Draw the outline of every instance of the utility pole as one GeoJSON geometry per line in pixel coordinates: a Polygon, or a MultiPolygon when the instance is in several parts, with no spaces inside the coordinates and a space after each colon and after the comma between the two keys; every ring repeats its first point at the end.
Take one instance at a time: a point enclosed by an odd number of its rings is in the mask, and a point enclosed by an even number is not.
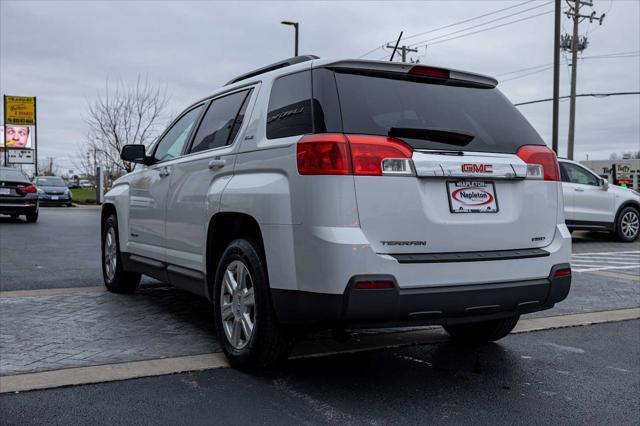
{"type": "Polygon", "coordinates": [[[558,133],[559,111],[560,60],[560,52],[561,12],[561,0],[555,0],[554,40],[553,71],[554,75],[553,92],[552,132],[552,150],[558,155],[558,133]]]}
{"type": "Polygon", "coordinates": [[[53,162],[55,158],[56,157],[47,157],[48,163],[48,167],[46,171],[44,172],[48,175],[53,176],[53,162]]]}
{"type": "Polygon", "coordinates": [[[406,62],[406,56],[407,52],[413,52],[417,53],[419,49],[411,48],[405,45],[401,46],[395,46],[387,44],[386,47],[392,49],[396,48],[401,51],[401,54],[402,62],[406,62]]]}
{"type": "Polygon", "coordinates": [[[299,24],[298,22],[286,21],[282,21],[281,24],[286,25],[290,25],[294,27],[295,33],[295,41],[294,52],[294,56],[298,57],[298,50],[299,30],[299,24]]]}
{"type": "Polygon", "coordinates": [[[577,59],[578,51],[582,51],[587,48],[588,42],[586,36],[581,39],[578,36],[579,22],[584,19],[589,19],[592,23],[594,19],[598,20],[601,25],[605,15],[603,14],[598,18],[595,16],[597,12],[593,11],[590,15],[584,15],[580,14],[580,9],[582,5],[592,7],[593,2],[585,0],[568,0],[567,2],[570,6],[570,10],[566,12],[567,18],[573,18],[573,33],[571,37],[567,36],[563,37],[562,46],[566,51],[570,46],[572,55],[572,59],[570,103],[570,109],[569,126],[567,155],[568,159],[572,160],[574,156],[575,122],[577,63],[577,59]]]}

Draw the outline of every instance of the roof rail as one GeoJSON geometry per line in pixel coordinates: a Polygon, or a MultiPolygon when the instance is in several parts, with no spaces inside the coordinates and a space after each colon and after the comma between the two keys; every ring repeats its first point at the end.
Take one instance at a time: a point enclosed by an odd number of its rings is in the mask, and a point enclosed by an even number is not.
{"type": "Polygon", "coordinates": [[[319,57],[314,55],[303,55],[289,58],[266,66],[249,72],[241,75],[227,82],[225,86],[268,72],[300,63],[316,59],[319,59],[319,57]]]}

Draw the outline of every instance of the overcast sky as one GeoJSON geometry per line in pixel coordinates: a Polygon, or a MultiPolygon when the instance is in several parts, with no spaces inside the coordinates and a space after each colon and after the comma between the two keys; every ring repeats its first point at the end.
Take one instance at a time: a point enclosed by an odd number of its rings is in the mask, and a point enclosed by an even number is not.
{"type": "MultiPolygon", "coordinates": [[[[504,74],[513,71],[552,63],[553,17],[551,1],[534,1],[307,2],[67,1],[0,1],[0,92],[11,95],[38,96],[39,157],[53,156],[63,169],[73,168],[72,158],[78,153],[87,129],[83,120],[88,104],[103,88],[107,79],[133,83],[139,74],[166,86],[171,99],[169,111],[177,114],[190,103],[205,96],[236,75],[293,55],[293,28],[280,25],[281,20],[300,21],[300,52],[324,57],[355,58],[397,37],[401,29],[407,37],[514,5],[525,4],[493,15],[405,40],[407,44],[418,44],[420,53],[411,55],[423,63],[489,74],[503,80],[536,72],[498,85],[514,103],[552,96],[552,69],[536,68],[518,73],[504,74]],[[543,15],[450,41],[435,42],[539,14],[543,15]],[[460,30],[528,9],[532,10],[476,28],[460,30]],[[424,41],[431,40],[425,57],[424,41]]],[[[582,56],[596,56],[635,51],[628,57],[583,59],[578,64],[578,93],[640,91],[640,1],[595,0],[593,10],[607,15],[602,26],[582,22],[580,34],[588,33],[589,45],[582,56]]],[[[608,158],[610,153],[640,149],[640,95],[577,99],[576,159],[608,158]]],[[[551,144],[551,102],[518,107],[547,142],[551,144]]],[[[560,154],[565,155],[568,121],[568,101],[561,103],[560,154]]],[[[561,95],[569,95],[569,69],[564,59],[561,71],[561,95]]],[[[365,58],[380,59],[387,53],[379,48],[365,58]]],[[[564,29],[571,31],[570,21],[563,17],[564,29]]]]}

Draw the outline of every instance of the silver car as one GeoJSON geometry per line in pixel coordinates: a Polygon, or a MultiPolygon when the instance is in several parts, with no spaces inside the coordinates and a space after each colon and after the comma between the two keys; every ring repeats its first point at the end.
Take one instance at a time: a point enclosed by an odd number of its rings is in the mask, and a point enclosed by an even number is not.
{"type": "Polygon", "coordinates": [[[117,293],[134,291],[143,273],[209,298],[214,307],[216,328],[222,348],[234,367],[258,367],[270,365],[288,357],[296,334],[309,329],[355,327],[386,323],[442,324],[453,338],[465,341],[490,341],[502,338],[514,328],[521,314],[548,309],[569,294],[571,238],[564,219],[558,162],[554,154],[514,106],[496,89],[497,80],[476,74],[419,65],[359,60],[332,60],[306,56],[293,58],[237,77],[221,89],[188,107],[149,149],[141,145],[124,146],[121,158],[138,164],[133,172],[117,180],[106,195],[102,213],[103,272],[106,286],[117,293]]]}

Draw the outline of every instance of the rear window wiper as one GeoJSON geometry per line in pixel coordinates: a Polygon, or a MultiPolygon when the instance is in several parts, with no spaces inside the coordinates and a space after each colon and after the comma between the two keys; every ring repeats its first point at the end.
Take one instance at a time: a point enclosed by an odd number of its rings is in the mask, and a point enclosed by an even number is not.
{"type": "Polygon", "coordinates": [[[417,139],[422,139],[430,141],[448,144],[463,146],[467,145],[474,139],[474,135],[451,130],[430,129],[424,128],[415,128],[393,127],[388,130],[388,136],[399,137],[403,137],[417,139]]]}

